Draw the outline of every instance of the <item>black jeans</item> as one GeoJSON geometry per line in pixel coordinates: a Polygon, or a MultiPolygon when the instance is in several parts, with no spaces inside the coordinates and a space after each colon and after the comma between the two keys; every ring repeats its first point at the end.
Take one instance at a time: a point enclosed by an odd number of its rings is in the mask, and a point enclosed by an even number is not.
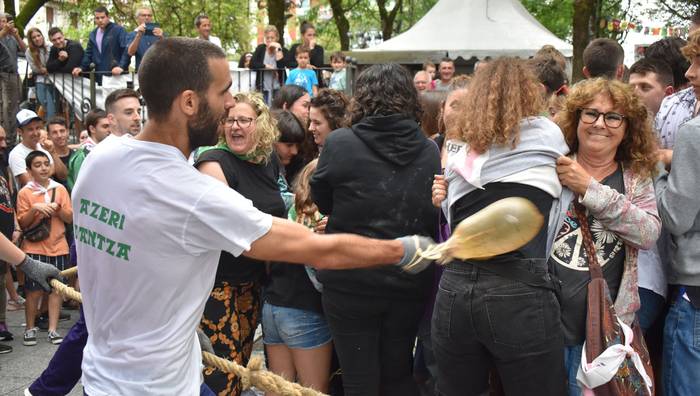
{"type": "MultiPolygon", "coordinates": [[[[560,309],[554,293],[547,289],[531,287],[521,282],[504,278],[464,262],[453,262],[446,267],[440,283],[432,321],[432,342],[438,368],[437,393],[443,396],[488,395],[489,372],[493,367],[498,371],[506,395],[548,395],[559,396],[567,393],[564,365],[564,350],[563,333],[560,322],[560,309]]],[[[533,273],[545,273],[546,262],[525,264],[521,267],[533,273]]],[[[494,265],[509,265],[512,263],[494,263],[494,265]]]]}
{"type": "Polygon", "coordinates": [[[418,389],[412,377],[412,353],[418,324],[424,311],[425,302],[405,301],[339,293],[324,289],[322,297],[324,312],[331,331],[342,371],[343,384],[345,396],[419,396],[418,389]]]}

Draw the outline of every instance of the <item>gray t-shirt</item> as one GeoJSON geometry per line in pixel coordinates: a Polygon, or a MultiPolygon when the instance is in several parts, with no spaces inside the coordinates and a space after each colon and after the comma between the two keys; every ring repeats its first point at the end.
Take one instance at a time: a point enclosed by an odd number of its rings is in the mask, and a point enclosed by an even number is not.
{"type": "MultiPolygon", "coordinates": [[[[0,37],[0,42],[6,47],[9,57],[9,61],[8,65],[13,68],[11,72],[17,72],[18,57],[19,49],[19,45],[15,38],[11,35],[7,35],[1,38],[0,37]]],[[[3,63],[2,65],[4,70],[6,65],[3,63]]]]}
{"type": "MultiPolygon", "coordinates": [[[[579,223],[574,213],[572,201],[567,211],[567,215],[555,238],[549,262],[550,267],[562,282],[561,305],[561,317],[563,325],[566,345],[581,345],[585,339],[585,332],[587,305],[587,286],[591,280],[589,270],[588,257],[585,251],[579,223]]],[[[625,255],[624,243],[616,234],[609,230],[593,216],[588,215],[588,223],[594,245],[598,254],[598,262],[602,268],[603,275],[606,280],[613,302],[617,296],[623,274],[625,255]]],[[[601,181],[601,183],[614,189],[620,193],[624,193],[624,184],[623,175],[620,166],[614,173],[601,181]]]]}
{"type": "MultiPolygon", "coordinates": [[[[280,86],[277,76],[278,71],[268,70],[263,71],[263,89],[266,91],[273,91],[279,88],[280,86]]],[[[276,68],[277,64],[276,53],[270,53],[266,49],[263,63],[266,65],[270,65],[276,68]]]]}

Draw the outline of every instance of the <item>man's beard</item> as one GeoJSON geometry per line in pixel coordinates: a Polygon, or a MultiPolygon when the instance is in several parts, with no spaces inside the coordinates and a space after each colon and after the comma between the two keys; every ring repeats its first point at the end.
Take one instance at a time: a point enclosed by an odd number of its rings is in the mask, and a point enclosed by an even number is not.
{"type": "Polygon", "coordinates": [[[213,115],[207,101],[202,101],[199,106],[198,111],[198,115],[196,119],[187,123],[189,142],[191,151],[203,146],[211,146],[217,144],[218,130],[218,126],[223,116],[217,117],[213,115]]]}

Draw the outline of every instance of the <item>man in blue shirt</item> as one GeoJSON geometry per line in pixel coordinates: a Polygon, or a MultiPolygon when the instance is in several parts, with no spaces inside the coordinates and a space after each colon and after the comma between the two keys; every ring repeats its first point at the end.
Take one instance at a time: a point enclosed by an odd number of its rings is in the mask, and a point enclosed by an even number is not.
{"type": "Polygon", "coordinates": [[[127,34],[126,39],[129,44],[127,50],[123,55],[121,65],[128,65],[130,62],[130,57],[136,55],[136,70],[138,70],[141,60],[151,45],[164,37],[163,30],[159,27],[148,25],[153,23],[154,19],[152,10],[146,7],[140,7],[136,13],[136,18],[139,25],[134,31],[127,34]]]}
{"type": "Polygon", "coordinates": [[[115,76],[120,75],[123,71],[128,69],[128,64],[121,64],[122,56],[126,49],[127,44],[126,37],[126,32],[123,27],[110,21],[108,9],[104,6],[100,6],[95,9],[94,14],[95,23],[97,27],[90,33],[87,48],[84,54],[81,66],[73,69],[72,74],[77,77],[82,72],[89,72],[91,63],[95,64],[96,77],[96,81],[101,84],[102,76],[110,73],[115,76]]]}

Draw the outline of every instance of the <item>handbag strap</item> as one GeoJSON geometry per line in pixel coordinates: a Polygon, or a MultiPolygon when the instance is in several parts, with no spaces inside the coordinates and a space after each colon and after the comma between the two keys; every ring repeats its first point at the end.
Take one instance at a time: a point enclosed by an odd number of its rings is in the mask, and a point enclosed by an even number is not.
{"type": "Polygon", "coordinates": [[[589,271],[592,279],[599,278],[603,278],[602,270],[597,259],[597,255],[589,225],[585,207],[578,201],[578,197],[575,197],[573,203],[574,212],[579,223],[580,228],[583,241],[583,246],[588,257],[589,271]]]}
{"type": "Polygon", "coordinates": [[[55,198],[56,190],[56,188],[53,188],[51,194],[51,198],[50,203],[53,203],[55,198]]]}

